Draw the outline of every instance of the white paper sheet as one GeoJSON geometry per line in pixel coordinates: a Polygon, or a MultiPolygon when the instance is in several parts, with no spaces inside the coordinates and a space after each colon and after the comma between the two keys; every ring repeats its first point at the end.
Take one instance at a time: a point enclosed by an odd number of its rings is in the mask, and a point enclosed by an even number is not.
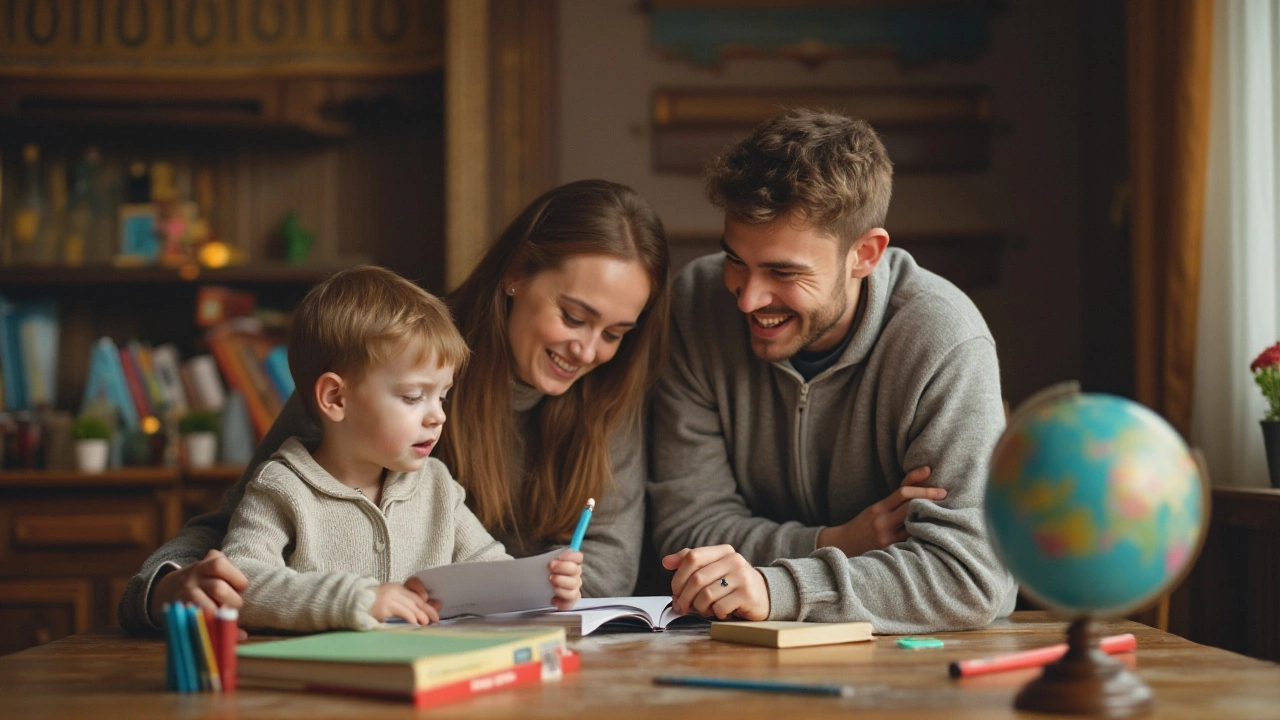
{"type": "Polygon", "coordinates": [[[442,619],[467,614],[484,615],[549,608],[555,591],[549,580],[548,563],[565,551],[561,548],[543,554],[510,561],[481,562],[444,565],[419,572],[415,575],[423,584],[431,598],[442,603],[439,613],[442,619]]]}

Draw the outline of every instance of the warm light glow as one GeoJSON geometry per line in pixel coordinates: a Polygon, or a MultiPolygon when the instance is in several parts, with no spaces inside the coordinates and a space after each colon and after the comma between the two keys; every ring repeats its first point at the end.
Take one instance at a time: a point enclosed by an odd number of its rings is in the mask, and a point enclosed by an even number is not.
{"type": "Polygon", "coordinates": [[[158,418],[151,416],[147,416],[141,420],[141,428],[144,433],[149,435],[154,434],[160,430],[161,424],[158,418]]]}
{"type": "Polygon", "coordinates": [[[186,262],[181,265],[178,270],[180,276],[183,280],[192,281],[196,279],[200,272],[199,266],[194,263],[186,262]]]}
{"type": "Polygon", "coordinates": [[[199,260],[205,266],[211,268],[219,268],[224,267],[230,262],[231,252],[226,243],[219,241],[211,241],[202,246],[199,252],[199,260]]]}

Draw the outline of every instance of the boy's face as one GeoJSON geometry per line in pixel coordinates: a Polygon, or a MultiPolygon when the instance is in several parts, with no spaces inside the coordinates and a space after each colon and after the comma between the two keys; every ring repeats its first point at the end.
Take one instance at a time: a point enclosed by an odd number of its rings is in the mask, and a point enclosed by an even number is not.
{"type": "Polygon", "coordinates": [[[855,252],[842,253],[838,241],[815,228],[783,216],[767,224],[753,225],[726,218],[722,247],[726,253],[723,272],[726,286],[735,296],[750,330],[752,350],[761,359],[772,363],[787,359],[801,350],[821,351],[833,348],[845,337],[852,323],[860,289],[853,266],[855,252]]]}
{"type": "Polygon", "coordinates": [[[398,472],[411,472],[421,468],[438,441],[446,418],[443,405],[453,382],[454,367],[438,365],[430,355],[425,362],[418,362],[417,352],[397,352],[386,363],[374,367],[359,381],[352,386],[347,394],[344,421],[338,424],[341,432],[348,435],[346,446],[364,462],[398,472]]]}
{"type": "Polygon", "coordinates": [[[647,274],[638,261],[602,255],[583,255],[568,260],[562,268],[545,270],[531,277],[513,283],[516,289],[511,299],[508,333],[515,373],[520,380],[545,394],[555,396],[563,394],[580,378],[614,357],[624,334],[635,327],[650,295],[651,285],[647,274]]]}

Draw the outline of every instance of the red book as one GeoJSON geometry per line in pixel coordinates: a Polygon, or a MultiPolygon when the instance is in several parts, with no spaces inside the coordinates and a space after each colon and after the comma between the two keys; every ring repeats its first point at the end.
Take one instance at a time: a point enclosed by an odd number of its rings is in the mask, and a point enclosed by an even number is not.
{"type": "Polygon", "coordinates": [[[153,415],[153,413],[141,375],[135,359],[126,346],[121,346],[118,351],[124,376],[140,420],[153,415]]]}

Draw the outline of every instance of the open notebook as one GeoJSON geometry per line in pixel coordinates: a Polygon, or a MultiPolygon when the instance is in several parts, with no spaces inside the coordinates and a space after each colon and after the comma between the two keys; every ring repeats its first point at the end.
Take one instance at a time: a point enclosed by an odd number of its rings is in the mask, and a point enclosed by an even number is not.
{"type": "Polygon", "coordinates": [[[670,596],[644,596],[583,599],[570,611],[542,610],[473,616],[446,621],[442,624],[461,623],[547,625],[563,627],[570,638],[585,636],[604,628],[611,630],[646,630],[658,632],[671,627],[704,627],[709,621],[697,615],[682,615],[672,611],[670,596]]]}

